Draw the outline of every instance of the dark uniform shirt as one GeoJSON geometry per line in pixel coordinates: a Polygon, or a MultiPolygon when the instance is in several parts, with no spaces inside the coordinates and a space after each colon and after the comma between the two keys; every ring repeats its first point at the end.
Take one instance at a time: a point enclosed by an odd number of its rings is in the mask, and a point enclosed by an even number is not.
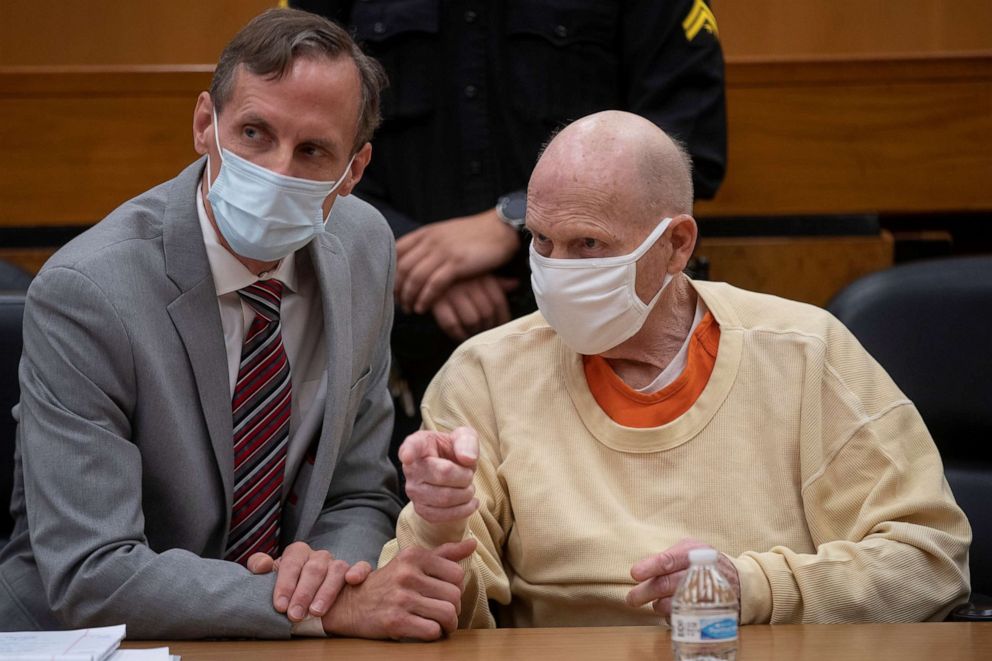
{"type": "Polygon", "coordinates": [[[694,164],[693,177],[697,198],[712,198],[723,177],[726,163],[726,131],[722,53],[709,9],[699,0],[362,0],[358,1],[300,0],[293,5],[328,16],[349,27],[364,50],[384,64],[390,83],[382,98],[384,122],[373,142],[373,158],[356,192],[382,210],[398,237],[424,223],[473,214],[492,208],[502,194],[525,189],[540,150],[555,130],[576,119],[603,109],[627,110],[648,118],[687,145],[694,164]]]}

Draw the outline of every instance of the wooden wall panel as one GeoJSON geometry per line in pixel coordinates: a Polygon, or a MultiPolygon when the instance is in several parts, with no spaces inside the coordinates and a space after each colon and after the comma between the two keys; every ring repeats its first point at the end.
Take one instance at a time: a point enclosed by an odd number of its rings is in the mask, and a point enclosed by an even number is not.
{"type": "MultiPolygon", "coordinates": [[[[0,66],[25,65],[94,65],[201,64],[215,62],[222,47],[253,15],[278,4],[278,0],[67,0],[34,2],[27,0],[3,0],[0,4],[0,66]]],[[[873,55],[949,53],[992,49],[992,1],[980,0],[711,0],[727,56],[800,57],[828,55],[873,55]]]]}
{"type": "Polygon", "coordinates": [[[216,62],[223,47],[240,28],[258,13],[277,4],[275,0],[0,0],[0,66],[31,65],[104,65],[199,64],[216,62]]]}
{"type": "Polygon", "coordinates": [[[728,175],[715,200],[698,204],[696,212],[703,216],[793,213],[926,212],[992,209],[992,52],[985,55],[881,60],[842,59],[789,62],[755,60],[731,62],[727,67],[729,144],[728,175]]]}
{"type": "Polygon", "coordinates": [[[710,259],[710,280],[726,282],[745,289],[767,293],[824,307],[834,295],[847,285],[862,276],[891,266],[893,262],[893,238],[888,232],[882,232],[879,236],[851,237],[819,237],[701,238],[695,254],[710,259]]]}
{"type": "MultiPolygon", "coordinates": [[[[715,200],[698,205],[699,216],[799,213],[992,211],[992,53],[982,57],[914,58],[887,61],[733,62],[727,66],[730,146],[728,177],[715,200]]],[[[196,94],[209,86],[210,67],[143,67],[145,68],[0,69],[0,225],[15,226],[88,224],[96,221],[119,203],[172,175],[193,159],[191,121],[196,94]]]]}
{"type": "Polygon", "coordinates": [[[29,227],[33,226],[91,224],[137,193],[175,175],[182,166],[197,158],[192,146],[192,116],[197,93],[210,85],[210,67],[190,67],[178,71],[152,68],[119,70],[0,70],[0,144],[4,145],[0,160],[0,225],[29,227]]]}
{"type": "Polygon", "coordinates": [[[992,2],[988,0],[711,0],[727,56],[800,57],[831,55],[894,55],[965,52],[992,49],[992,2]]]}

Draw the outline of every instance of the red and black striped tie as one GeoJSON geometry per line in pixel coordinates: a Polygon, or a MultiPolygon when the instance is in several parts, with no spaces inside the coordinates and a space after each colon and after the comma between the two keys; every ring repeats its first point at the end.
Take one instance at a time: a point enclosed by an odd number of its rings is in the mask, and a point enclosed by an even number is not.
{"type": "Polygon", "coordinates": [[[283,285],[279,280],[263,280],[238,291],[241,297],[257,314],[245,334],[238,374],[232,401],[234,440],[234,472],[235,480],[230,534],[225,559],[245,565],[252,553],[263,552],[275,556],[278,550],[280,530],[280,503],[288,443],[291,408],[291,388],[290,367],[281,336],[280,307],[283,285]]]}

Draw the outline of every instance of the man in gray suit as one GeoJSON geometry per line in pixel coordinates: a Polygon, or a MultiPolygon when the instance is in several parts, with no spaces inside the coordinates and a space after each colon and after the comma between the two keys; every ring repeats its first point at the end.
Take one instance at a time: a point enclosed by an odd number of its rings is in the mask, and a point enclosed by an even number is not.
{"type": "Polygon", "coordinates": [[[0,630],[45,629],[127,623],[129,637],[183,638],[236,636],[278,638],[298,634],[434,638],[455,627],[462,574],[457,562],[471,553],[474,541],[433,552],[417,549],[382,570],[370,571],[399,513],[394,472],[386,456],[393,413],[387,390],[394,256],[390,229],[375,209],[349,195],[369,161],[383,73],[342,30],[322,18],[293,10],[270,10],[247,25],[223,52],[209,92],[201,93],[193,116],[194,146],[202,158],[174,178],[125,204],[57,253],[38,274],[29,291],[25,314],[13,513],[17,528],[0,555],[0,630]]]}

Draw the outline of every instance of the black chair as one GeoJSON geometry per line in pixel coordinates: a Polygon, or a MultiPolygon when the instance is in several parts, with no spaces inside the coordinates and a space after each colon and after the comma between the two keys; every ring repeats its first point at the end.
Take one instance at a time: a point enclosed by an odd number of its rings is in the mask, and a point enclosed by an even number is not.
{"type": "Polygon", "coordinates": [[[956,499],[968,517],[974,533],[970,556],[972,603],[954,612],[953,619],[992,619],[992,525],[992,380],[992,351],[989,341],[992,324],[992,257],[966,257],[919,262],[899,266],[861,278],[844,289],[827,308],[847,326],[919,409],[944,460],[945,474],[956,499]]]}
{"type": "Polygon", "coordinates": [[[0,292],[0,548],[8,541],[12,531],[14,523],[9,513],[13,483],[15,440],[16,425],[10,411],[19,399],[18,365],[22,349],[22,325],[25,296],[24,292],[0,292]]]}
{"type": "Polygon", "coordinates": [[[26,291],[32,279],[31,275],[19,267],[3,260],[0,260],[0,291],[26,291]]]}

